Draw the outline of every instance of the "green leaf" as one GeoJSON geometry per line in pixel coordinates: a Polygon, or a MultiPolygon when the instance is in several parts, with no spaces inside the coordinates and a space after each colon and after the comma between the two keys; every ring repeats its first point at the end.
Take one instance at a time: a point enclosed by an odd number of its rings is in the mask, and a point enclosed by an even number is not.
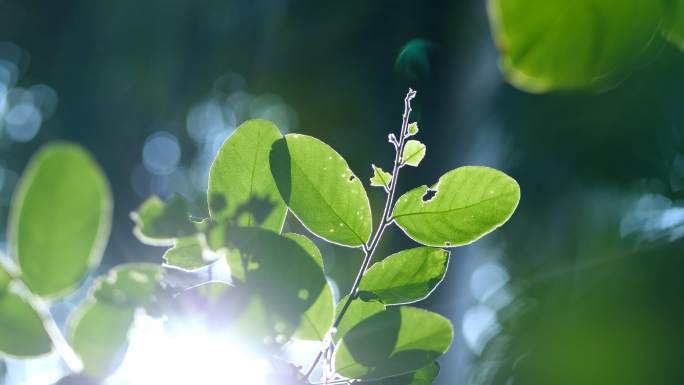
{"type": "Polygon", "coordinates": [[[379,167],[378,167],[373,164],[372,166],[374,170],[374,177],[371,178],[370,181],[371,186],[377,186],[384,187],[387,191],[392,178],[391,174],[384,171],[379,167]]]}
{"type": "MultiPolygon", "coordinates": [[[[332,325],[333,319],[333,297],[332,290],[327,282],[316,300],[310,308],[301,316],[299,324],[293,335],[295,339],[322,341],[332,325]]],[[[317,264],[323,272],[323,264],[320,252],[313,242],[303,235],[288,233],[282,236],[293,240],[299,244],[317,264]]]]}
{"type": "Polygon", "coordinates": [[[99,265],[110,232],[112,209],[112,199],[109,184],[103,172],[88,152],[78,145],[70,143],[59,143],[45,146],[33,156],[20,179],[11,203],[8,225],[8,235],[11,256],[21,269],[21,278],[33,293],[45,297],[55,297],[65,295],[76,288],[89,269],[99,265]]]}
{"type": "Polygon", "coordinates": [[[615,85],[639,64],[638,56],[644,52],[651,42],[664,14],[664,1],[640,0],[626,2],[619,0],[586,0],[582,1],[566,0],[551,1],[541,0],[488,0],[487,6],[493,37],[501,53],[500,68],[509,82],[515,86],[530,92],[546,92],[554,90],[591,90],[602,91],[615,85]]]}
{"type": "Polygon", "coordinates": [[[161,316],[163,307],[171,300],[171,295],[163,291],[160,284],[166,273],[166,269],[158,265],[147,263],[131,263],[118,266],[109,270],[108,275],[99,277],[94,282],[91,296],[99,302],[120,306],[145,309],[148,314],[154,316],[161,316]]]}
{"type": "Polygon", "coordinates": [[[372,222],[370,204],[362,184],[349,168],[345,160],[326,144],[314,138],[304,135],[291,134],[275,142],[270,155],[270,166],[279,191],[287,205],[307,229],[316,235],[330,242],[346,246],[356,247],[366,244],[370,237],[372,222]]]}
{"type": "Polygon", "coordinates": [[[404,164],[407,164],[412,166],[417,167],[425,155],[426,151],[426,146],[422,143],[418,141],[414,140],[409,140],[406,144],[403,152],[403,156],[402,160],[404,164]]]}
{"type": "Polygon", "coordinates": [[[208,194],[210,215],[215,221],[219,222],[236,217],[235,225],[247,227],[259,226],[280,233],[288,209],[279,194],[270,171],[269,162],[269,155],[273,142],[283,137],[272,122],[261,120],[251,120],[242,124],[223,144],[210,169],[208,194]],[[254,205],[254,198],[261,198],[261,204],[254,205]],[[251,201],[253,206],[246,210],[251,201]]]}
{"type": "Polygon", "coordinates": [[[421,300],[427,297],[442,280],[447,269],[450,252],[444,250],[426,247],[422,247],[402,251],[388,257],[372,266],[363,276],[359,286],[359,295],[362,299],[367,292],[371,293],[386,305],[405,304],[421,300]]]}
{"type": "Polygon", "coordinates": [[[174,195],[166,204],[158,196],[152,196],[145,201],[137,211],[131,212],[130,217],[136,224],[133,231],[140,241],[147,244],[160,246],[165,245],[169,246],[173,245],[174,239],[194,235],[199,231],[198,224],[190,220],[187,203],[180,195],[174,195]]]}
{"type": "Polygon", "coordinates": [[[173,247],[166,251],[163,257],[168,265],[177,268],[187,271],[194,271],[211,264],[215,262],[215,259],[210,260],[204,259],[205,252],[201,243],[198,237],[202,235],[197,235],[188,237],[176,239],[173,247]]]}
{"type": "MultiPolygon", "coordinates": [[[[333,336],[333,341],[335,344],[356,324],[372,315],[385,310],[385,308],[383,304],[377,301],[370,301],[366,302],[359,298],[355,298],[351,302],[340,323],[337,328],[336,332],[333,336]]],[[[349,296],[347,295],[339,302],[335,309],[335,314],[334,319],[337,319],[349,296]]]]}
{"type": "MultiPolygon", "coordinates": [[[[320,260],[313,256],[314,252],[309,245],[303,247],[295,240],[261,228],[232,227],[223,225],[216,227],[209,232],[209,243],[214,249],[220,242],[224,242],[226,259],[235,283],[244,285],[250,292],[261,296],[270,313],[277,314],[288,329],[292,325],[292,332],[300,322],[301,318],[318,300],[327,287],[327,282],[323,273],[320,260]]],[[[319,314],[315,319],[328,317],[319,314]]],[[[322,304],[316,306],[326,306],[322,304]]]]}
{"type": "Polygon", "coordinates": [[[379,379],[416,371],[432,363],[448,349],[452,341],[453,327],[447,319],[437,314],[420,309],[403,306],[390,308],[383,312],[378,313],[360,322],[348,331],[335,350],[333,362],[336,372],[344,377],[364,380],[379,379]]]}
{"type": "Polygon", "coordinates": [[[416,122],[412,122],[414,123],[410,123],[408,127],[408,136],[412,136],[418,133],[419,130],[416,122]]]}
{"type": "Polygon", "coordinates": [[[0,356],[5,355],[18,358],[24,358],[40,356],[51,352],[51,341],[39,316],[29,304],[17,295],[8,291],[11,278],[0,263],[0,356]]]}
{"type": "Polygon", "coordinates": [[[392,216],[397,225],[410,237],[418,242],[431,246],[444,247],[460,246],[471,243],[500,226],[508,220],[516,208],[520,198],[520,189],[516,181],[499,171],[484,167],[467,166],[453,170],[442,176],[437,184],[429,189],[425,186],[414,189],[401,196],[395,205],[392,216]],[[430,199],[424,202],[423,198],[429,190],[437,193],[430,199]]]}
{"type": "Polygon", "coordinates": [[[669,2],[669,8],[665,13],[665,17],[663,21],[660,25],[660,33],[671,42],[677,46],[680,50],[684,51],[684,0],[673,0],[669,2]]]}
{"type": "Polygon", "coordinates": [[[83,375],[93,378],[102,379],[113,373],[121,364],[128,348],[128,342],[127,334],[134,320],[134,309],[130,307],[113,305],[105,302],[89,300],[80,306],[70,319],[67,328],[67,337],[76,354],[80,357],[84,365],[83,375]]]}
{"type": "Polygon", "coordinates": [[[384,378],[379,380],[364,381],[364,384],[369,385],[431,385],[441,370],[438,361],[415,372],[405,374],[397,376],[384,378]]]}

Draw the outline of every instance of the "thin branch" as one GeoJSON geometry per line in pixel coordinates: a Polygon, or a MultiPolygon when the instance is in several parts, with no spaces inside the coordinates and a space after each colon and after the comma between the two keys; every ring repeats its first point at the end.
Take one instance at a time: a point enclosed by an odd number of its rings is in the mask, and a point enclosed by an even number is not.
{"type": "MultiPolygon", "coordinates": [[[[344,315],[348,309],[353,299],[355,299],[361,279],[371,261],[386,227],[393,222],[389,211],[392,206],[404,149],[405,140],[408,135],[409,116],[411,111],[410,101],[416,96],[416,91],[409,89],[404,101],[405,106],[399,143],[395,146],[397,150],[394,163],[392,177],[390,182],[388,194],[385,204],[380,225],[379,225],[373,238],[369,243],[361,247],[364,253],[364,259],[348,297],[340,313],[333,324],[332,328],[336,329],[339,325],[344,315]]],[[[314,370],[324,353],[328,351],[330,346],[321,349],[306,374],[304,378],[308,379],[314,370]]],[[[394,145],[397,141],[392,141],[393,135],[391,135],[390,140],[394,145]]]]}

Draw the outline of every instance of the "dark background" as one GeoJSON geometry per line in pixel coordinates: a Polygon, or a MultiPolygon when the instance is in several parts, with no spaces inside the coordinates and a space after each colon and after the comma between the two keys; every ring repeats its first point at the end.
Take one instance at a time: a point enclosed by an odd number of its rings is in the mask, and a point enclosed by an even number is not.
{"type": "MultiPolygon", "coordinates": [[[[403,168],[399,193],[422,184],[433,185],[443,173],[465,164],[498,167],[518,181],[523,195],[520,205],[509,223],[475,244],[453,250],[449,273],[432,296],[421,304],[452,319],[456,332],[455,344],[441,360],[442,372],[435,384],[682,384],[682,320],[684,207],[683,198],[684,152],[684,55],[665,43],[656,59],[604,94],[529,95],[506,84],[496,66],[498,54],[491,40],[484,1],[383,2],[379,1],[320,2],[279,0],[26,1],[0,0],[0,39],[22,49],[15,63],[21,73],[14,87],[25,88],[44,83],[57,94],[57,106],[33,139],[22,143],[1,130],[0,157],[4,180],[0,195],[3,232],[13,183],[36,148],[55,139],[80,142],[94,154],[110,179],[115,199],[114,224],[103,267],[131,261],[162,262],[163,249],[144,246],[132,236],[129,215],[149,193],[169,194],[177,189],[193,200],[193,216],[206,217],[207,209],[195,165],[212,150],[187,133],[188,117],[193,108],[213,101],[219,103],[241,89],[247,101],[268,93],[272,103],[288,106],[290,130],[315,136],[339,151],[366,186],[373,206],[379,213],[384,197],[381,189],[368,187],[372,163],[389,169],[394,151],[386,134],[399,131],[404,97],[410,86],[418,91],[412,117],[419,125],[418,139],[427,145],[427,155],[419,169],[403,168]],[[174,183],[142,167],[145,141],[159,130],[174,135],[181,151],[177,167],[185,177],[174,183]]],[[[326,272],[347,292],[362,256],[359,251],[336,247],[323,247],[326,272]]],[[[414,245],[399,230],[390,228],[377,255],[385,256],[414,245]]],[[[225,120],[224,129],[254,116],[240,113],[234,104],[235,121],[225,120]]],[[[291,217],[290,229],[301,230],[291,217]]]]}

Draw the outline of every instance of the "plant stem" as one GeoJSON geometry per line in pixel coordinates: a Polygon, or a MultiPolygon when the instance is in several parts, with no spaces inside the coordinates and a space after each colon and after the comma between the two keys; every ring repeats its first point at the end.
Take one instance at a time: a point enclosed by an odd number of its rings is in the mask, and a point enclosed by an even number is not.
{"type": "MultiPolygon", "coordinates": [[[[402,166],[402,160],[405,141],[408,131],[409,117],[411,110],[410,102],[416,96],[416,92],[410,88],[404,100],[405,109],[404,110],[399,145],[396,152],[392,175],[387,198],[384,208],[381,221],[372,240],[366,245],[362,245],[361,247],[365,255],[359,271],[345,303],[340,313],[335,320],[332,327],[333,330],[338,327],[344,315],[348,309],[352,301],[356,296],[359,284],[363,275],[367,269],[386,227],[392,223],[393,221],[389,212],[393,202],[396,188],[399,171],[402,166]]],[[[310,377],[321,358],[324,352],[328,350],[329,346],[321,349],[304,377],[305,380],[310,377]]]]}

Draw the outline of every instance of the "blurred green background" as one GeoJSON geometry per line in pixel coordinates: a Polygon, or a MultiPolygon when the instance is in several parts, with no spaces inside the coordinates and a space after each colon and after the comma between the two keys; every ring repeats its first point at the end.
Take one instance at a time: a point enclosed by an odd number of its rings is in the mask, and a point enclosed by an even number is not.
{"type": "MultiPolygon", "coordinates": [[[[384,198],[382,190],[368,187],[372,163],[389,169],[394,155],[386,134],[399,131],[404,96],[410,86],[418,91],[412,116],[420,126],[418,137],[428,148],[420,168],[403,171],[399,192],[424,184],[431,185],[444,173],[462,165],[497,167],[517,180],[523,193],[520,206],[507,225],[473,245],[454,249],[446,280],[422,305],[450,318],[458,331],[452,348],[441,360],[442,371],[435,384],[675,384],[684,382],[683,311],[684,159],[684,54],[655,35],[656,58],[604,93],[527,94],[506,83],[497,67],[498,53],[492,41],[484,1],[383,2],[377,1],[311,2],[281,0],[125,1],[78,1],[0,0],[0,208],[3,239],[9,200],[18,176],[33,151],[56,138],[84,144],[103,166],[111,182],[115,200],[114,226],[102,268],[130,261],[162,262],[163,249],[141,245],[133,236],[129,214],[151,193],[168,199],[175,191],[192,200],[192,215],[205,218],[207,170],[222,141],[245,119],[269,118],[282,130],[315,136],[339,151],[366,186],[373,206],[379,212],[384,198]]],[[[321,245],[326,271],[345,293],[362,258],[361,251],[321,245]]],[[[390,228],[378,256],[385,256],[413,245],[399,230],[390,228]]],[[[290,217],[290,230],[305,231],[290,217]]]]}

